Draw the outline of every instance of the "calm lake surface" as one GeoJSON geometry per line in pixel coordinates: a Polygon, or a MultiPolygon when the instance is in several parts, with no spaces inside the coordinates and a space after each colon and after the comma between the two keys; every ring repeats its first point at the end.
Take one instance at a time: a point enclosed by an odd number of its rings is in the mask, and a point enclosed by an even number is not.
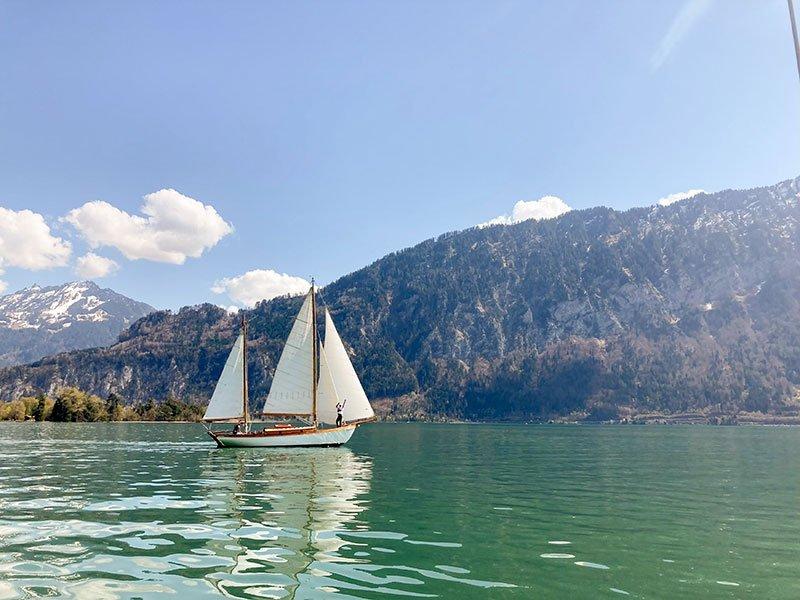
{"type": "Polygon", "coordinates": [[[55,596],[74,598],[232,597],[251,598],[372,598],[398,596],[454,598],[800,598],[800,429],[756,427],[685,427],[378,424],[360,428],[347,448],[311,450],[217,450],[199,425],[2,423],[0,433],[0,598],[55,596]]]}

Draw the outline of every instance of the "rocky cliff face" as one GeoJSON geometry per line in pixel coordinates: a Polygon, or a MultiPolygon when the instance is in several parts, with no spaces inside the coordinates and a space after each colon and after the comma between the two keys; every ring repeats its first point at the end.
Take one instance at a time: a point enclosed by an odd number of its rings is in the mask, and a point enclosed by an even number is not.
{"type": "Polygon", "coordinates": [[[116,340],[119,333],[133,322],[156,309],[148,305],[131,299],[108,289],[102,289],[91,281],[69,283],[58,286],[41,287],[37,285],[0,297],[0,365],[21,364],[63,351],[110,344],[116,340]]]}
{"type": "MultiPolygon", "coordinates": [[[[649,411],[679,412],[712,406],[724,411],[757,410],[775,413],[795,409],[795,391],[800,381],[800,178],[769,187],[702,195],[665,207],[649,207],[620,212],[605,208],[574,211],[554,220],[479,228],[448,234],[386,257],[325,287],[322,296],[331,309],[343,338],[355,351],[354,363],[370,395],[386,410],[401,414],[477,418],[541,418],[581,411],[599,415],[649,411]]],[[[5,397],[66,384],[77,385],[102,395],[114,390],[129,399],[173,395],[196,400],[208,399],[235,333],[237,318],[206,304],[172,313],[156,312],[133,324],[112,347],[61,354],[29,366],[0,370],[0,393],[5,397]]],[[[282,297],[259,305],[249,313],[251,334],[250,375],[254,404],[266,394],[278,354],[300,300],[282,297]]]]}

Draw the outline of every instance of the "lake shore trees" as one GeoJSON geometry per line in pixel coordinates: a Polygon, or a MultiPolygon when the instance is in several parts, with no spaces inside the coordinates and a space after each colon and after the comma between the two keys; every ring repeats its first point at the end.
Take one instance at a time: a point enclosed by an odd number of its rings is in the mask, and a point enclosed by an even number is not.
{"type": "Polygon", "coordinates": [[[112,393],[105,399],[73,387],[65,387],[56,391],[52,396],[44,394],[19,398],[12,401],[0,402],[0,421],[38,421],[71,422],[128,421],[200,421],[204,407],[169,397],[162,401],[150,399],[128,406],[119,395],[112,393]]]}

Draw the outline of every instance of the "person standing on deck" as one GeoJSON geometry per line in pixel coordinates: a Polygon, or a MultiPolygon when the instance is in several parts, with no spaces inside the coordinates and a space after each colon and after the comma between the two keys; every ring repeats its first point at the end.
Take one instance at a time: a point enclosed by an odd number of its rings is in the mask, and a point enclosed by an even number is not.
{"type": "Polygon", "coordinates": [[[341,427],[343,422],[343,417],[342,412],[346,404],[346,399],[341,403],[337,403],[336,406],[337,415],[336,420],[336,427],[341,427]]]}

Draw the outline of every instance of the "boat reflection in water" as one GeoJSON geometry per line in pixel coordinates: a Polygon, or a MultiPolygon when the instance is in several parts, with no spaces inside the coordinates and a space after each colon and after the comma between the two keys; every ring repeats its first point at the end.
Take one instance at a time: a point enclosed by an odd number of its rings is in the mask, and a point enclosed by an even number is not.
{"type": "Polygon", "coordinates": [[[224,567],[206,575],[205,579],[226,595],[250,597],[303,597],[333,590],[335,583],[325,565],[355,561],[338,555],[338,550],[347,543],[336,532],[367,530],[366,524],[359,523],[358,516],[364,511],[372,473],[372,458],[358,455],[346,448],[331,448],[326,450],[296,449],[283,452],[273,451],[267,456],[254,450],[241,450],[234,454],[213,452],[203,466],[205,481],[209,486],[209,507],[205,512],[211,526],[218,531],[226,531],[227,535],[207,540],[206,551],[220,558],[226,558],[224,567]]]}

